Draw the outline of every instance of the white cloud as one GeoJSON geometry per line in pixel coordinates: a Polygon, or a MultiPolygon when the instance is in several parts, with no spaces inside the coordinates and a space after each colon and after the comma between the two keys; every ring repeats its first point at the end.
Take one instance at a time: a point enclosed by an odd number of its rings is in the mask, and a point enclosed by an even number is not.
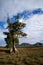
{"type": "Polygon", "coordinates": [[[7,36],[2,33],[5,31],[7,31],[0,28],[0,46],[5,46],[6,44],[5,40],[3,39],[6,38],[7,36]]]}
{"type": "Polygon", "coordinates": [[[5,29],[6,27],[7,29],[8,24],[7,23],[3,25],[5,29]]]}
{"type": "Polygon", "coordinates": [[[4,35],[3,31],[4,32],[8,31],[7,32],[9,31],[6,29],[1,29],[0,27],[0,39],[2,40],[8,36],[4,35]]]}
{"type": "Polygon", "coordinates": [[[19,22],[22,22],[24,20],[20,19],[19,18],[19,22]]]}
{"type": "MultiPolygon", "coordinates": [[[[6,44],[5,40],[3,39],[7,37],[7,35],[4,35],[3,31],[4,32],[8,32],[8,29],[2,29],[0,25],[0,46],[5,46],[6,44]]],[[[5,24],[4,26],[6,27],[5,24]]]]}
{"type": "Polygon", "coordinates": [[[39,41],[43,40],[43,15],[34,15],[33,17],[27,20],[26,21],[26,27],[24,29],[24,33],[25,31],[28,35],[28,37],[26,38],[21,39],[20,41],[23,42],[33,43],[33,44],[37,42],[41,42],[39,41]],[[24,40],[25,40],[25,41],[24,42],[24,40]]]}
{"type": "Polygon", "coordinates": [[[10,16],[17,14],[19,12],[26,10],[39,8],[43,9],[43,0],[0,0],[0,20],[4,19],[2,20],[4,20],[5,17],[8,17],[6,16],[8,12],[10,17],[12,17],[10,16]]]}

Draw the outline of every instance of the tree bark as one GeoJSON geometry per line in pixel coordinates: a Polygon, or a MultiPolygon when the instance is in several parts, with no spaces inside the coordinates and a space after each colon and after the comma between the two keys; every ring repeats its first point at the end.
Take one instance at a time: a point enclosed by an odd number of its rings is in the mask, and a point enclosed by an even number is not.
{"type": "Polygon", "coordinates": [[[10,51],[11,54],[13,52],[13,48],[11,48],[10,51]]]}
{"type": "Polygon", "coordinates": [[[10,50],[10,53],[14,52],[15,53],[19,53],[16,47],[15,48],[15,44],[10,50]]]}
{"type": "Polygon", "coordinates": [[[14,46],[13,50],[14,48],[14,52],[17,52],[18,54],[18,51],[15,45],[14,46]]]}

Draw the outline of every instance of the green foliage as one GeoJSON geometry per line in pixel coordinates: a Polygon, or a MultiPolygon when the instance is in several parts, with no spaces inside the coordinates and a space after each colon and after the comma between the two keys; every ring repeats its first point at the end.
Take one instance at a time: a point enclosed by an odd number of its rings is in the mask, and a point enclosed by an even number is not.
{"type": "MultiPolygon", "coordinates": [[[[19,42],[19,41],[18,37],[21,36],[23,37],[27,35],[26,33],[22,32],[22,29],[27,25],[24,23],[18,22],[18,20],[13,23],[11,23],[9,17],[7,20],[8,25],[7,28],[9,31],[9,33],[5,32],[3,33],[7,35],[7,38],[5,38],[6,44],[7,42],[8,47],[11,46],[9,47],[14,46],[14,43],[18,44],[19,42]]],[[[20,17],[18,16],[15,18],[18,19],[20,17]]]]}
{"type": "Polygon", "coordinates": [[[13,39],[15,40],[15,43],[19,43],[19,42],[18,38],[13,39]]]}

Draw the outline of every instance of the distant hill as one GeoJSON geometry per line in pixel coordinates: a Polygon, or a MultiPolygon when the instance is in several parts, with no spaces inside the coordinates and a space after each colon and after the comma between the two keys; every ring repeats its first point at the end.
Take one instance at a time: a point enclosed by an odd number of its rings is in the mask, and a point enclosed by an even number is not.
{"type": "Polygon", "coordinates": [[[43,46],[43,43],[38,42],[33,45],[34,46],[38,46],[36,47],[43,46]]]}
{"type": "Polygon", "coordinates": [[[27,43],[23,43],[19,45],[16,46],[19,47],[39,47],[43,46],[43,43],[38,42],[34,44],[27,43]]]}
{"type": "Polygon", "coordinates": [[[28,47],[32,45],[28,43],[27,43],[23,43],[18,46],[20,47],[28,47]]]}

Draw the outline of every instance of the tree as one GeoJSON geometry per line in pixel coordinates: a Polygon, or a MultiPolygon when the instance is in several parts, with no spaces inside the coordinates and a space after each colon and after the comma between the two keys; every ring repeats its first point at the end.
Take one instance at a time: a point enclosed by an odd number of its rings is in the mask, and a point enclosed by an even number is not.
{"type": "Polygon", "coordinates": [[[17,15],[16,19],[17,20],[13,23],[10,22],[10,18],[8,16],[7,21],[8,25],[7,28],[9,32],[4,32],[5,35],[7,35],[7,38],[5,38],[6,44],[7,42],[7,47],[11,47],[10,52],[11,52],[15,51],[13,52],[17,51],[18,52],[15,46],[15,45],[19,43],[19,37],[23,37],[27,35],[26,33],[22,32],[22,30],[26,25],[26,24],[18,21],[18,17],[19,18],[17,15]]]}

